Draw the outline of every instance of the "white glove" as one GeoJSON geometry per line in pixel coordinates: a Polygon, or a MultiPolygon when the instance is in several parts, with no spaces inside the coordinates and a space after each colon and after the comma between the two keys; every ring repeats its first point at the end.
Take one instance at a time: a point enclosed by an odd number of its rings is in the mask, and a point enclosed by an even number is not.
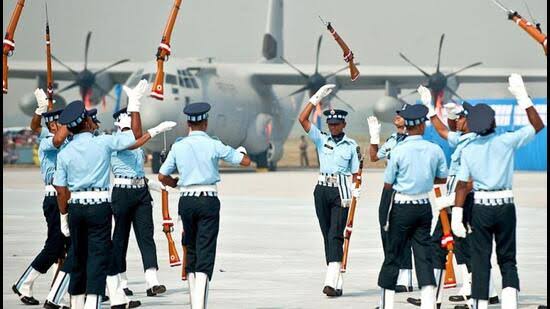
{"type": "Polygon", "coordinates": [[[380,139],[381,125],[378,120],[375,116],[371,116],[367,119],[370,137],[370,144],[375,145],[381,144],[380,143],[380,139]]]}
{"type": "Polygon", "coordinates": [[[323,86],[309,99],[309,103],[310,103],[315,106],[324,98],[330,94],[336,86],[337,85],[332,84],[328,84],[323,86]]]}
{"type": "Polygon", "coordinates": [[[114,125],[118,127],[121,130],[125,128],[131,128],[131,117],[127,114],[121,114],[118,121],[114,122],[114,125]]]}
{"type": "Polygon", "coordinates": [[[36,99],[38,104],[38,106],[35,111],[35,114],[41,116],[43,112],[44,113],[47,112],[48,106],[48,102],[46,93],[41,89],[37,88],[34,93],[36,99]]]}
{"type": "Polygon", "coordinates": [[[149,180],[147,183],[149,189],[153,191],[160,192],[163,187],[163,185],[159,182],[157,181],[149,180]]]}
{"type": "Polygon", "coordinates": [[[352,197],[356,197],[354,198],[359,199],[361,192],[361,188],[354,188],[351,190],[352,196],[352,197]]]}
{"type": "Polygon", "coordinates": [[[139,112],[141,104],[140,100],[146,92],[148,88],[148,84],[147,80],[143,79],[137,84],[137,86],[132,89],[124,85],[123,89],[128,97],[129,100],[127,108],[127,113],[134,112],[139,112]]]}
{"type": "Polygon", "coordinates": [[[69,237],[70,235],[69,225],[68,220],[68,213],[64,214],[60,214],[60,225],[62,234],[66,237],[69,237]]]}
{"type": "Polygon", "coordinates": [[[420,94],[422,103],[426,106],[429,110],[427,117],[430,118],[436,115],[436,113],[432,103],[432,97],[431,90],[421,85],[420,85],[417,90],[420,94]]]}
{"type": "Polygon", "coordinates": [[[237,148],[236,151],[245,155],[247,155],[247,150],[242,146],[241,146],[237,148]]]}
{"type": "Polygon", "coordinates": [[[450,102],[446,104],[445,103],[444,107],[447,113],[447,118],[451,120],[455,120],[459,117],[458,116],[457,114],[463,110],[461,106],[453,102],[450,102]]]}
{"type": "Polygon", "coordinates": [[[157,135],[164,132],[169,131],[174,128],[177,124],[176,122],[170,121],[164,121],[155,127],[148,130],[148,132],[151,136],[151,138],[153,138],[157,135]]]}
{"type": "Polygon", "coordinates": [[[528,94],[523,81],[521,75],[513,73],[509,78],[509,85],[508,90],[514,95],[517,100],[518,104],[521,108],[526,109],[533,106],[533,103],[528,94]]]}
{"type": "Polygon", "coordinates": [[[462,221],[463,221],[463,208],[461,207],[454,207],[452,211],[451,225],[452,231],[457,237],[464,238],[466,237],[466,229],[462,221]]]}

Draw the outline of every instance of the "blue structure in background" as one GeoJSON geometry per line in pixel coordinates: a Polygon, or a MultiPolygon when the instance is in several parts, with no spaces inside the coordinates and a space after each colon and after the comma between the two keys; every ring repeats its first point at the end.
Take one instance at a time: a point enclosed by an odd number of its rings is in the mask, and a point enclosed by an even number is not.
{"type": "MultiPolygon", "coordinates": [[[[525,125],[529,124],[525,111],[521,110],[517,105],[515,99],[473,99],[467,101],[474,105],[481,103],[485,103],[491,106],[496,112],[497,133],[503,133],[509,131],[514,131],[525,125]]],[[[532,171],[547,171],[547,127],[544,130],[537,134],[536,139],[516,152],[514,166],[515,170],[532,171]]],[[[440,137],[432,126],[428,126],[424,138],[438,144],[444,151],[447,158],[447,162],[450,162],[450,156],[453,150],[448,146],[447,142],[440,137]]],[[[533,100],[536,108],[539,112],[546,126],[547,123],[547,98],[538,98],[533,100]]]]}

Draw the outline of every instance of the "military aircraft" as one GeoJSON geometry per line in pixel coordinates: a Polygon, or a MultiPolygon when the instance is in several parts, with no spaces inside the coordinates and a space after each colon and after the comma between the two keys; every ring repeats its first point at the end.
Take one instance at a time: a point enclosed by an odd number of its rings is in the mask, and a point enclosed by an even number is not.
{"type": "MultiPolygon", "coordinates": [[[[383,121],[390,122],[396,109],[401,108],[404,101],[398,97],[402,89],[414,89],[428,77],[430,86],[439,91],[445,90],[453,94],[461,83],[486,83],[505,82],[512,69],[485,69],[475,68],[459,75],[452,72],[463,71],[450,68],[440,68],[439,62],[432,76],[416,66],[423,74],[410,67],[360,66],[361,75],[354,83],[340,66],[319,66],[320,39],[317,48],[316,64],[294,66],[284,57],[283,22],[283,0],[269,0],[266,32],[263,39],[262,56],[259,62],[234,64],[218,62],[211,58],[192,58],[180,59],[173,57],[165,64],[165,97],[162,102],[149,97],[142,103],[142,120],[144,128],[151,127],[162,121],[172,120],[185,125],[185,118],[181,111],[189,103],[203,101],[209,102],[212,106],[208,132],[220,138],[225,143],[232,146],[245,146],[258,166],[274,169],[283,154],[283,146],[296,120],[306,93],[312,94],[327,82],[338,85],[333,97],[324,102],[324,107],[341,103],[337,96],[337,91],[358,90],[385,90],[385,95],[374,104],[374,113],[383,121]],[[281,85],[302,87],[291,93],[277,93],[274,87],[281,85]]],[[[145,63],[127,62],[120,64],[100,73],[98,93],[110,91],[117,82],[132,86],[144,78],[151,82],[155,79],[156,66],[154,60],[145,63]]],[[[23,62],[11,61],[10,66],[10,78],[22,78],[44,80],[44,64],[40,62],[23,62]]],[[[159,153],[166,148],[163,138],[156,138],[145,146],[146,150],[154,154],[153,171],[157,170],[159,153]]],[[[545,70],[521,70],[526,82],[547,82],[547,74],[545,70]]],[[[167,134],[166,139],[168,147],[177,137],[186,135],[188,129],[183,125],[167,134]]],[[[56,81],[73,81],[74,73],[53,67],[56,81]]],[[[23,97],[20,106],[31,113],[35,105],[32,94],[23,97]]],[[[90,63],[85,70],[92,72],[107,67],[109,63],[90,63]]],[[[106,127],[111,123],[110,111],[98,114],[106,127]]],[[[69,64],[64,66],[70,68],[79,64],[69,64]]]]}

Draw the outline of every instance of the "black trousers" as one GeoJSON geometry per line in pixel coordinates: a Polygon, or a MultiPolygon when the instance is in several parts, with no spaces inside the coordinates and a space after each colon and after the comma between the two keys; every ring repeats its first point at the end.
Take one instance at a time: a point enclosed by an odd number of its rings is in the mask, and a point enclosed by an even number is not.
{"type": "Polygon", "coordinates": [[[66,241],[60,229],[60,213],[58,207],[56,196],[45,196],[43,202],[43,213],[47,223],[47,237],[43,248],[40,253],[36,256],[31,265],[34,269],[43,274],[47,272],[50,267],[60,258],[64,258],[66,241]]]}
{"type": "Polygon", "coordinates": [[[431,285],[435,285],[435,280],[433,272],[432,250],[430,234],[432,215],[431,204],[394,204],[390,214],[390,222],[387,241],[387,250],[383,264],[378,279],[378,285],[382,288],[391,290],[395,290],[396,283],[398,278],[402,255],[407,242],[412,241],[413,254],[415,261],[417,280],[420,287],[431,285]]]}
{"type": "Polygon", "coordinates": [[[71,249],[72,261],[71,278],[69,286],[69,292],[71,295],[90,294],[104,295],[105,291],[106,279],[112,254],[111,229],[112,212],[110,203],[103,203],[99,204],[88,205],[76,204],[69,204],[69,227],[71,235],[71,249]]]}
{"type": "Polygon", "coordinates": [[[126,261],[130,232],[132,225],[141,254],[144,271],[150,268],[158,269],[156,250],[156,246],[153,238],[154,234],[154,228],[152,212],[152,198],[147,187],[141,188],[126,188],[114,187],[112,193],[112,203],[111,203],[115,224],[113,235],[113,257],[112,264],[110,268],[109,275],[114,275],[125,272],[127,268],[126,261]]]}
{"type": "MultiPolygon", "coordinates": [[[[396,190],[390,189],[383,189],[380,201],[379,210],[379,218],[381,237],[384,254],[386,254],[387,250],[387,244],[388,234],[384,227],[386,225],[386,221],[388,217],[388,213],[393,200],[393,195],[396,190]]],[[[400,269],[412,269],[412,246],[411,241],[408,241],[405,246],[403,252],[400,263],[400,269]]]]}
{"type": "Polygon", "coordinates": [[[212,278],[216,253],[217,238],[219,230],[220,208],[220,200],[216,197],[201,196],[199,197],[187,197],[181,196],[179,202],[179,214],[182,219],[185,233],[184,243],[187,247],[187,253],[186,260],[187,262],[186,269],[188,273],[201,272],[207,274],[210,281],[212,278]]]}
{"type": "Polygon", "coordinates": [[[489,285],[491,265],[490,259],[491,259],[493,239],[496,241],[496,254],[502,277],[502,288],[511,287],[519,290],[520,286],[516,258],[516,212],[514,203],[497,206],[487,206],[474,204],[472,211],[472,233],[469,237],[471,241],[472,285],[472,298],[476,299],[487,300],[489,296],[489,285]]]}
{"type": "Polygon", "coordinates": [[[348,213],[348,208],[341,207],[341,200],[339,190],[337,187],[332,187],[317,185],[314,191],[314,196],[316,212],[323,237],[325,253],[326,263],[335,262],[341,262],[343,257],[343,253],[344,231],[346,224],[348,213]]]}

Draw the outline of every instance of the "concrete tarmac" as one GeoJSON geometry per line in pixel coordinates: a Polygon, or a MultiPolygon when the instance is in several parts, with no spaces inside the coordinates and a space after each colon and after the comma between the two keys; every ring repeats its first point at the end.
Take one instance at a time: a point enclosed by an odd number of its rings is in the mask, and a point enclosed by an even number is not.
{"type": "MultiPolygon", "coordinates": [[[[383,258],[377,216],[382,182],[382,170],[366,170],[364,189],[357,213],[351,243],[348,272],[345,276],[344,297],[329,300],[322,292],[325,268],[321,235],[314,209],[312,192],[316,181],[316,170],[301,170],[270,173],[223,173],[219,188],[221,203],[221,221],[215,270],[209,293],[209,308],[376,308],[378,301],[377,277],[383,258]]],[[[3,168],[3,308],[25,308],[10,289],[44,244],[46,227],[41,208],[43,189],[38,168],[3,168]]],[[[518,219],[518,265],[521,282],[520,308],[534,308],[547,302],[547,173],[515,173],[514,182],[518,219]]],[[[157,297],[146,297],[144,276],[139,251],[132,232],[127,259],[129,286],[135,293],[132,299],[141,300],[143,308],[190,308],[187,283],[180,280],[181,268],[169,268],[167,244],[161,225],[160,193],[153,191],[154,205],[155,235],[159,265],[159,278],[169,291],[157,297]]],[[[48,292],[55,266],[48,273],[37,280],[34,286],[34,295],[42,304],[48,292]]],[[[396,295],[396,308],[417,308],[406,303],[406,297],[419,297],[419,291],[396,295]]],[[[177,192],[171,191],[170,200],[172,219],[177,217],[177,192]]],[[[499,293],[501,286],[496,259],[493,257],[494,277],[499,293]]],[[[179,231],[179,226],[175,238],[181,253],[179,231]]],[[[454,308],[454,304],[445,301],[442,308],[454,308]]],[[[456,293],[457,289],[445,290],[446,296],[456,293]]]]}

